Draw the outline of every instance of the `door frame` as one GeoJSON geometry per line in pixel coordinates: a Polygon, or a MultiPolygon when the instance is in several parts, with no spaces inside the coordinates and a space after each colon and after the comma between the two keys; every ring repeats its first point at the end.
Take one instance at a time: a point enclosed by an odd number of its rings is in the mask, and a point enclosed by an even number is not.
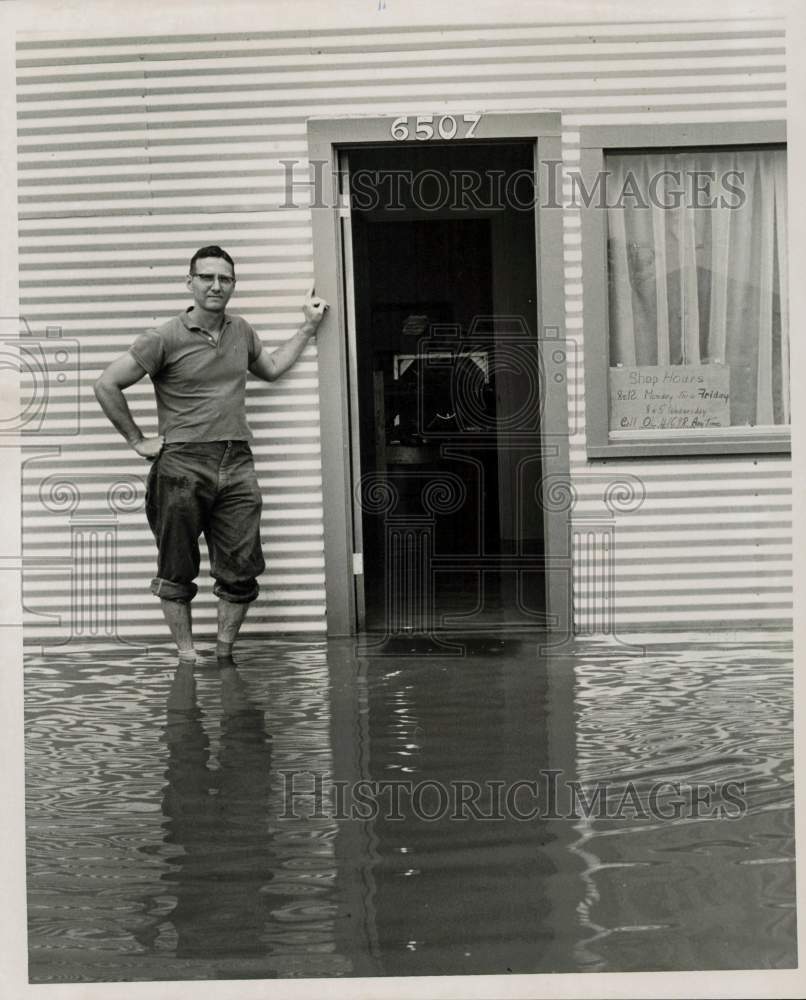
{"type": "MultiPolygon", "coordinates": [[[[332,305],[317,340],[320,407],[327,635],[355,635],[357,627],[354,569],[354,540],[348,339],[348,302],[342,258],[341,215],[338,180],[339,150],[359,145],[415,147],[428,139],[394,139],[391,126],[400,117],[392,115],[380,117],[310,118],[307,123],[308,155],[312,175],[311,200],[314,267],[317,292],[332,305]]],[[[479,115],[471,137],[456,137],[456,143],[497,140],[532,141],[539,192],[534,212],[536,263],[538,354],[544,394],[540,431],[543,480],[552,482],[552,495],[571,495],[569,479],[569,432],[566,361],[571,353],[565,339],[562,200],[558,167],[561,163],[561,115],[557,112],[493,112],[479,115]]],[[[546,612],[552,628],[570,635],[572,617],[570,529],[570,504],[545,502],[543,511],[545,550],[543,560],[546,576],[546,612]]],[[[455,114],[455,120],[462,123],[464,115],[455,114]]]]}

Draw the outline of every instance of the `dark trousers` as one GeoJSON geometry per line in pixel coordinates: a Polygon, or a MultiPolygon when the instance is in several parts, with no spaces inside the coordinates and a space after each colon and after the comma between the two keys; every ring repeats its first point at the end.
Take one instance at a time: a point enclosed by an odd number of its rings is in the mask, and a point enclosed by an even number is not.
{"type": "Polygon", "coordinates": [[[213,589],[216,596],[234,603],[249,603],[258,596],[257,578],[265,569],[260,536],[261,497],[250,447],[246,441],[166,443],[149,472],[146,494],[146,514],[158,548],[158,571],[151,583],[151,591],[161,598],[183,602],[192,600],[198,589],[194,581],[200,569],[199,537],[203,534],[208,547],[211,574],[216,582],[213,589]]]}

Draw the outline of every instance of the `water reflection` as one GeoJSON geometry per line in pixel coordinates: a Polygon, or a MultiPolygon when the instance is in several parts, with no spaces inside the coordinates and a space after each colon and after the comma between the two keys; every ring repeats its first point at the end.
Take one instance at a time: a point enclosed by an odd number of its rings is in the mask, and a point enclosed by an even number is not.
{"type": "MultiPolygon", "coordinates": [[[[565,823],[530,815],[538,803],[530,787],[548,768],[568,765],[573,735],[566,723],[556,726],[558,706],[551,695],[548,663],[537,656],[534,642],[489,639],[468,647],[465,657],[439,659],[382,658],[367,661],[369,700],[369,775],[374,779],[401,782],[401,819],[379,816],[374,825],[376,861],[373,867],[375,927],[384,973],[394,975],[554,972],[568,965],[567,928],[558,917],[558,843],[566,836],[565,823]],[[412,802],[408,789],[424,791],[412,802]],[[516,797],[509,795],[518,783],[524,783],[516,797]]],[[[554,678],[559,683],[572,684],[572,672],[554,678]]]]}
{"type": "Polygon", "coordinates": [[[29,658],[26,667],[26,738],[30,971],[34,982],[462,974],[471,973],[790,967],[795,961],[790,650],[787,643],[658,645],[640,659],[582,646],[562,659],[541,659],[535,640],[479,637],[462,657],[357,655],[351,640],[296,642],[246,640],[236,665],[210,669],[179,665],[159,651],[133,659],[115,651],[29,658]],[[591,789],[598,783],[647,789],[658,780],[710,783],[736,778],[746,785],[747,809],[739,819],[571,817],[491,815],[490,788],[543,779],[548,772],[591,789]],[[398,809],[360,815],[336,811],[327,783],[353,788],[360,782],[403,786],[398,809]],[[482,788],[473,812],[454,816],[462,782],[482,788]],[[448,789],[448,811],[439,809],[437,788],[448,789]],[[415,808],[409,792],[430,786],[415,808]],[[289,804],[287,775],[299,778],[289,804]]]}
{"type": "Polygon", "coordinates": [[[244,679],[233,665],[220,670],[220,740],[215,767],[211,763],[210,740],[203,726],[204,714],[198,705],[196,676],[192,665],[181,664],[175,673],[168,696],[164,737],[169,753],[162,807],[166,842],[174,847],[174,853],[167,858],[170,868],[162,877],[165,890],[176,896],[176,904],[162,919],[171,924],[175,935],[175,954],[182,958],[259,958],[267,952],[262,931],[277,900],[271,892],[276,860],[268,824],[271,783],[271,746],[262,711],[250,698],[244,679]]]}

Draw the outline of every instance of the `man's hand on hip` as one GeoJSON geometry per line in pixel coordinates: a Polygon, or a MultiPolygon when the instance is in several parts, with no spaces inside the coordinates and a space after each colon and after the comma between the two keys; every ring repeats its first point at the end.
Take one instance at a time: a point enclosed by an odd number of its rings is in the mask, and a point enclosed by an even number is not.
{"type": "Polygon", "coordinates": [[[133,449],[142,457],[149,461],[153,461],[159,454],[164,444],[164,436],[160,435],[153,437],[144,437],[137,441],[132,443],[133,449]]]}

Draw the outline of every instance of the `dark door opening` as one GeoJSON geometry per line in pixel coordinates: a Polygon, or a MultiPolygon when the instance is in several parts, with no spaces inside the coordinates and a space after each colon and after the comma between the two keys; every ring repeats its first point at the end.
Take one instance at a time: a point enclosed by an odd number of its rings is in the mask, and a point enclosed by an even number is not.
{"type": "Polygon", "coordinates": [[[360,483],[355,485],[363,548],[365,629],[397,632],[504,626],[539,626],[545,622],[545,578],[539,558],[544,552],[542,516],[537,494],[541,479],[540,442],[541,379],[538,365],[533,143],[350,148],[349,152],[355,312],[355,393],[358,427],[360,483]]]}

